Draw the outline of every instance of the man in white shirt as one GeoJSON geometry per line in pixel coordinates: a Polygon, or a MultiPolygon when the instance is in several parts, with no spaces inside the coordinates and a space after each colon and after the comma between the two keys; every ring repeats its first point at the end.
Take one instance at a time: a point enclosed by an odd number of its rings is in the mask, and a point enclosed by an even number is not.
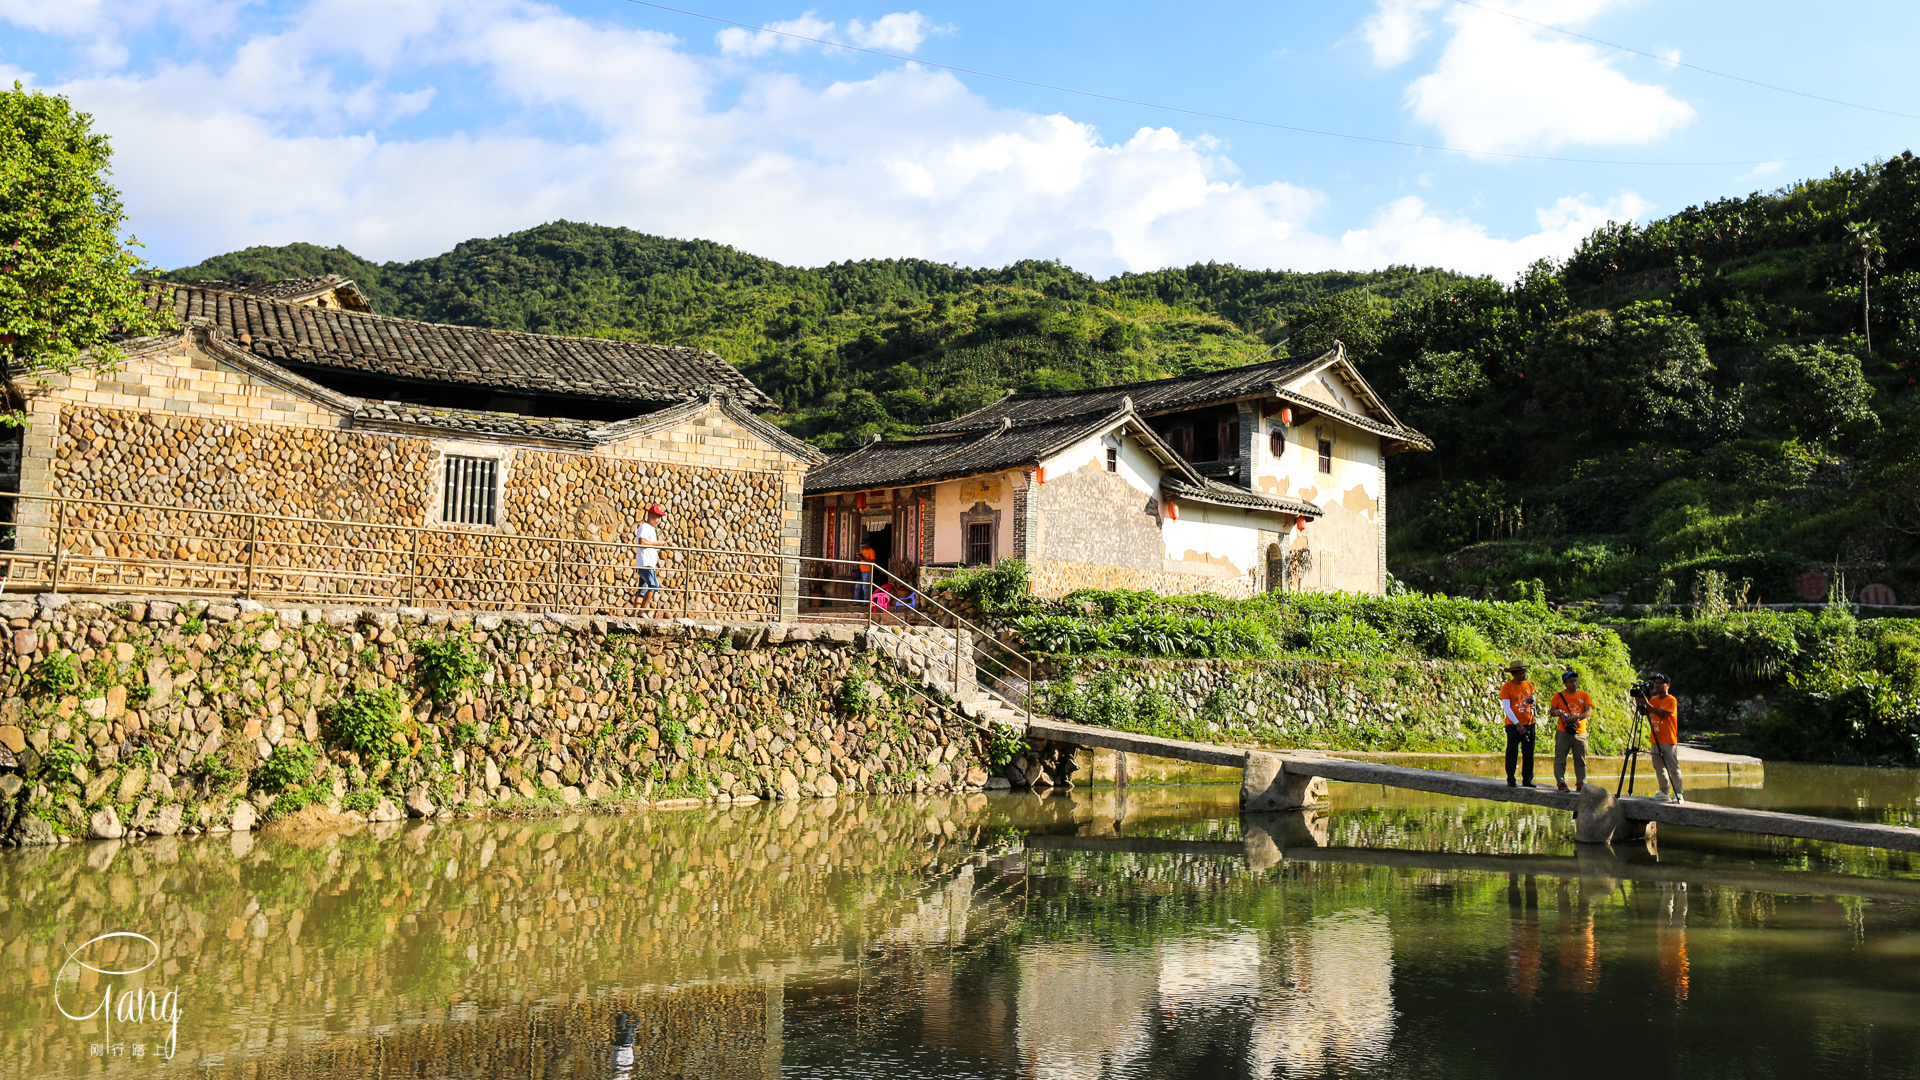
{"type": "Polygon", "coordinates": [[[653,594],[661,589],[656,568],[660,548],[667,546],[660,540],[659,525],[664,519],[666,511],[662,505],[655,504],[646,508],[636,534],[637,552],[637,592],[636,612],[644,614],[653,594]]]}

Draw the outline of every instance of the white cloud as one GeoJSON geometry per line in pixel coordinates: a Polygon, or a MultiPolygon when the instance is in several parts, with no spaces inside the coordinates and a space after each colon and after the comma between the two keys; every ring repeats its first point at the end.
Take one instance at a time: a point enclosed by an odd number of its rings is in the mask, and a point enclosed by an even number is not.
{"type": "MultiPolygon", "coordinates": [[[[1482,8],[1455,5],[1444,18],[1453,31],[1432,72],[1413,81],[1406,97],[1416,117],[1440,130],[1447,145],[1462,149],[1501,152],[1546,152],[1571,144],[1631,144],[1652,142],[1691,123],[1695,110],[1660,86],[1632,81],[1600,48],[1482,8]]],[[[1582,24],[1619,0],[1507,0],[1500,8],[1534,21],[1569,28],[1582,24]]]]}
{"type": "MultiPolygon", "coordinates": [[[[907,65],[825,84],[752,66],[750,36],[724,58],[698,55],[669,34],[589,22],[528,0],[315,0],[303,9],[188,61],[81,78],[57,86],[115,139],[116,171],[137,231],[166,266],[254,244],[339,243],[371,259],[412,258],[563,217],[672,236],[710,238],[796,265],[862,257],[915,256],[980,266],[1053,256],[1096,275],[1218,259],[1255,267],[1358,268],[1413,261],[1509,275],[1540,255],[1565,255],[1592,223],[1644,209],[1629,195],[1599,207],[1582,196],[1543,212],[1537,234],[1508,241],[1410,198],[1388,205],[1365,227],[1335,238],[1314,228],[1330,197],[1294,183],[1246,181],[1215,139],[1150,126],[1116,140],[1068,117],[994,107],[950,73],[907,65]],[[446,76],[432,85],[389,85],[425,68],[446,76]],[[466,128],[434,112],[461,98],[466,128]]],[[[916,18],[859,26],[868,39],[893,44],[937,30],[916,18]]]]}
{"type": "Polygon", "coordinates": [[[757,56],[776,51],[796,52],[815,43],[800,39],[832,40],[837,24],[818,19],[812,11],[807,11],[797,19],[768,23],[765,29],[750,31],[743,28],[729,28],[719,31],[716,38],[723,52],[730,55],[757,56]]]}
{"type": "Polygon", "coordinates": [[[1389,264],[1436,265],[1469,273],[1486,274],[1509,280],[1538,258],[1564,258],[1593,230],[1608,221],[1636,220],[1652,207],[1634,192],[1625,192],[1600,204],[1585,195],[1560,198],[1553,206],[1535,212],[1540,231],[1514,240],[1491,237],[1481,224],[1433,213],[1419,197],[1401,197],[1380,210],[1368,227],[1347,232],[1339,240],[1344,265],[1380,266],[1389,264]]]}
{"type": "Polygon", "coordinates": [[[869,25],[858,19],[850,20],[847,33],[854,43],[864,47],[895,53],[912,54],[930,33],[944,32],[945,28],[933,27],[919,11],[887,14],[869,25]]]}
{"type": "Polygon", "coordinates": [[[1377,12],[1362,23],[1363,36],[1372,48],[1374,62],[1381,67],[1394,67],[1411,58],[1415,46],[1431,33],[1425,14],[1440,6],[1445,0],[1378,0],[1377,12]]]}
{"type": "Polygon", "coordinates": [[[836,23],[819,19],[814,11],[809,10],[796,19],[770,23],[763,29],[726,28],[715,35],[724,55],[752,57],[775,52],[795,52],[809,48],[818,48],[830,53],[837,51],[828,42],[838,42],[886,52],[912,54],[930,34],[948,32],[949,28],[933,26],[919,11],[889,13],[870,23],[855,18],[849,21],[843,34],[836,23]]]}

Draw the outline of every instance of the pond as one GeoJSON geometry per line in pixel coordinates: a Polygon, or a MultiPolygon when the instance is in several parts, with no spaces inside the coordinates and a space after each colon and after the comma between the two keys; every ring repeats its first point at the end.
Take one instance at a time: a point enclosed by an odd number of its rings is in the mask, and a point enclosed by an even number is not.
{"type": "MultiPolygon", "coordinates": [[[[1338,785],[1324,813],[1241,820],[1234,787],[1194,785],[1081,790],[1066,794],[843,799],[539,821],[390,824],[350,833],[175,838],[0,851],[0,937],[9,981],[0,991],[0,1077],[192,1075],[211,1077],[1028,1077],[1515,1076],[1551,1072],[1705,1076],[1920,1076],[1920,869],[1904,854],[1670,829],[1653,845],[1580,849],[1560,812],[1338,785]]],[[[1920,773],[1767,765],[1762,776],[1699,782],[1695,798],[1908,822],[1920,806],[1920,773]]]]}

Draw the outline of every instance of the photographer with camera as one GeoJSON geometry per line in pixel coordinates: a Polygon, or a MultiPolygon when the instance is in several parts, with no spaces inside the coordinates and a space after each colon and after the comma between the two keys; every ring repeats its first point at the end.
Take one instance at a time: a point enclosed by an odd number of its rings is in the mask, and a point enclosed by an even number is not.
{"type": "Polygon", "coordinates": [[[1516,786],[1515,773],[1517,759],[1521,767],[1522,783],[1529,788],[1533,787],[1534,751],[1535,745],[1534,688],[1526,678],[1526,667],[1517,660],[1508,665],[1509,679],[1499,690],[1498,695],[1503,713],[1506,733],[1505,763],[1508,786],[1516,786]]]}
{"type": "Polygon", "coordinates": [[[1558,790],[1567,791],[1565,772],[1567,757],[1572,754],[1576,780],[1573,791],[1583,789],[1586,779],[1587,725],[1593,710],[1592,697],[1580,688],[1578,673],[1570,669],[1563,673],[1563,690],[1555,694],[1550,704],[1550,713],[1556,720],[1554,771],[1558,790]]]}
{"type": "Polygon", "coordinates": [[[1670,778],[1672,789],[1672,802],[1684,801],[1677,751],[1678,724],[1677,719],[1677,699],[1671,696],[1668,678],[1663,674],[1655,673],[1647,677],[1651,687],[1634,686],[1633,693],[1637,712],[1648,718],[1651,735],[1650,754],[1660,791],[1652,798],[1666,800],[1670,778]]]}

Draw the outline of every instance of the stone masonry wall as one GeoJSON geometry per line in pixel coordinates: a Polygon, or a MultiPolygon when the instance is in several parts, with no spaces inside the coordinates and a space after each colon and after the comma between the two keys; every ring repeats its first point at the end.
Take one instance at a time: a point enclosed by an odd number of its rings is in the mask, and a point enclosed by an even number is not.
{"type": "Polygon", "coordinates": [[[1032,592],[1039,596],[1059,596],[1080,588],[1109,590],[1120,589],[1145,590],[1167,595],[1210,593],[1232,598],[1249,597],[1257,593],[1254,581],[1247,575],[1209,575],[1133,569],[1129,567],[1045,559],[1029,563],[1032,592]]]}
{"type": "MultiPolygon", "coordinates": [[[[235,424],[189,417],[72,407],[61,410],[53,489],[67,497],[129,503],[124,507],[70,506],[63,545],[76,555],[196,564],[176,571],[183,585],[196,571],[210,582],[244,576],[254,542],[254,591],[308,596],[321,594],[587,610],[619,610],[632,598],[634,557],[628,544],[644,507],[659,500],[671,510],[662,538],[691,547],[781,551],[785,486],[780,472],[712,469],[598,455],[518,448],[506,462],[499,529],[444,526],[417,533],[382,526],[420,526],[429,520],[442,448],[429,438],[295,426],[235,424]],[[203,513],[213,509],[320,520],[258,522],[203,513]]],[[[765,558],[666,551],[661,563],[674,612],[775,614],[780,567],[765,558]]],[[[102,569],[118,579],[133,571],[115,563],[102,569]]]]}
{"type": "MultiPolygon", "coordinates": [[[[1495,698],[1501,677],[1488,666],[1430,661],[1352,662],[1291,658],[1275,660],[1078,660],[1069,668],[1054,664],[1050,681],[1035,693],[1034,706],[1062,719],[1174,737],[1226,743],[1391,751],[1488,752],[1504,750],[1504,726],[1495,698]]],[[[1595,671],[1574,662],[1597,705],[1589,744],[1594,752],[1617,749],[1631,724],[1622,686],[1609,685],[1595,671]]],[[[1543,727],[1545,753],[1551,757],[1551,728],[1543,727]]]]}
{"type": "MultiPolygon", "coordinates": [[[[284,376],[280,383],[218,360],[224,345],[197,327],[178,340],[139,351],[111,373],[58,373],[28,394],[21,492],[136,504],[142,511],[84,510],[61,537],[50,505],[28,500],[19,507],[20,551],[48,551],[58,536],[77,558],[66,571],[111,586],[235,593],[248,584],[256,594],[515,606],[534,609],[621,610],[630,599],[634,573],[630,543],[643,506],[660,501],[671,510],[663,540],[686,546],[798,554],[802,461],[752,435],[714,406],[665,427],[590,446],[353,418],[348,400],[284,376]],[[448,453],[500,457],[505,476],[497,527],[434,526],[440,463],[448,453]],[[311,517],[327,523],[277,526],[256,538],[249,523],[194,513],[214,510],[311,517]],[[193,568],[129,567],[117,559],[192,562],[193,568]]],[[[666,553],[663,576],[677,613],[777,617],[780,568],[765,558],[666,553]]]]}
{"type": "Polygon", "coordinates": [[[597,799],[687,797],[729,800],[976,788],[987,780],[977,728],[909,688],[934,676],[902,676],[915,652],[943,659],[955,650],[950,633],[934,628],[884,631],[869,650],[866,634],[842,627],[723,625],[401,609],[281,607],[146,599],[103,604],[45,595],[0,604],[11,633],[10,662],[0,675],[0,738],[16,765],[0,774],[0,829],[22,843],[69,837],[249,828],[264,816],[313,803],[374,820],[482,809],[576,805],[597,799]],[[385,687],[399,695],[391,744],[349,751],[340,705],[371,700],[385,687]],[[477,668],[433,696],[432,657],[467,652],[477,668]]]}

